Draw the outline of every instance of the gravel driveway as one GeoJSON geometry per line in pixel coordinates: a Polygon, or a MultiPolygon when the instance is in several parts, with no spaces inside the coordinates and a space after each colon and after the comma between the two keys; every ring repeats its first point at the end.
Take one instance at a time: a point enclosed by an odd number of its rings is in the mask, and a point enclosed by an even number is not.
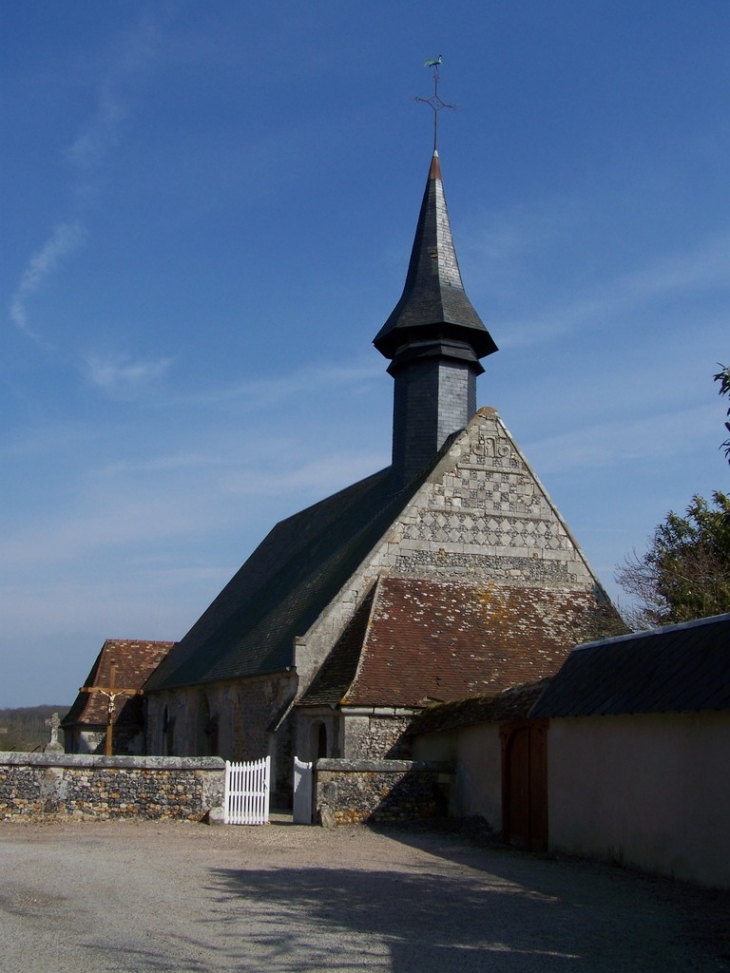
{"type": "Polygon", "coordinates": [[[262,827],[210,827],[183,823],[103,822],[41,825],[0,823],[0,968],[3,973],[98,973],[112,971],[302,971],[429,973],[496,971],[500,973],[680,973],[730,970],[730,897],[590,863],[547,859],[473,841],[459,834],[434,830],[344,828],[331,831],[281,822],[262,827]]]}

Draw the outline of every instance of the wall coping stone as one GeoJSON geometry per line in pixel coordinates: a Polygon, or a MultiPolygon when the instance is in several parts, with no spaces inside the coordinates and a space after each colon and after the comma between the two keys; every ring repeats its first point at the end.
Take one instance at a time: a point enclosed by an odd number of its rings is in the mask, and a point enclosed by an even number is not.
{"type": "Polygon", "coordinates": [[[321,758],[315,762],[315,768],[317,772],[337,772],[352,773],[363,772],[386,773],[390,772],[395,773],[422,772],[449,773],[454,771],[454,764],[450,762],[395,760],[352,760],[336,758],[321,758]]]}
{"type": "Polygon", "coordinates": [[[0,766],[34,766],[65,767],[101,769],[107,768],[150,770],[162,769],[171,770],[224,770],[225,762],[222,758],[216,757],[108,756],[93,754],[61,754],[26,752],[0,752],[0,766]]]}

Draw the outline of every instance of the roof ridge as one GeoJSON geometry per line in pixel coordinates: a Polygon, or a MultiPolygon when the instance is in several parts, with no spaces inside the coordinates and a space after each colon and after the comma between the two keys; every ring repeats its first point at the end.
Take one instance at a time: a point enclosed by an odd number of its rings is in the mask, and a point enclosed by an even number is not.
{"type": "Polygon", "coordinates": [[[606,646],[637,639],[642,639],[665,635],[672,632],[685,630],[711,623],[717,623],[725,621],[730,622],[730,612],[717,615],[704,617],[683,622],[630,633],[580,644],[574,647],[573,652],[601,646],[606,646]]]}

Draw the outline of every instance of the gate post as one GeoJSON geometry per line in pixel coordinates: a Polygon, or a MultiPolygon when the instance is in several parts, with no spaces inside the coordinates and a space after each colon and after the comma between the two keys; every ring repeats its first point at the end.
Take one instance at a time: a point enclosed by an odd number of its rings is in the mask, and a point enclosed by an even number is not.
{"type": "Polygon", "coordinates": [[[293,824],[312,824],[312,762],[301,762],[295,755],[294,760],[293,805],[293,824]]]}
{"type": "Polygon", "coordinates": [[[224,802],[223,804],[224,812],[224,824],[230,824],[230,788],[231,766],[231,762],[226,759],[225,766],[224,802]]]}

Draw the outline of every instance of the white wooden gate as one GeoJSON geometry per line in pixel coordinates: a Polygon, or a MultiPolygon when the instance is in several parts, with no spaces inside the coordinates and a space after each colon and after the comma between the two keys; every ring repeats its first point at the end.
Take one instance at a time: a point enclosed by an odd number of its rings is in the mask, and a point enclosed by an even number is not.
{"type": "Polygon", "coordinates": [[[245,824],[254,825],[267,823],[269,818],[270,778],[270,755],[258,761],[238,763],[226,762],[224,806],[224,820],[226,824],[245,824]]]}

